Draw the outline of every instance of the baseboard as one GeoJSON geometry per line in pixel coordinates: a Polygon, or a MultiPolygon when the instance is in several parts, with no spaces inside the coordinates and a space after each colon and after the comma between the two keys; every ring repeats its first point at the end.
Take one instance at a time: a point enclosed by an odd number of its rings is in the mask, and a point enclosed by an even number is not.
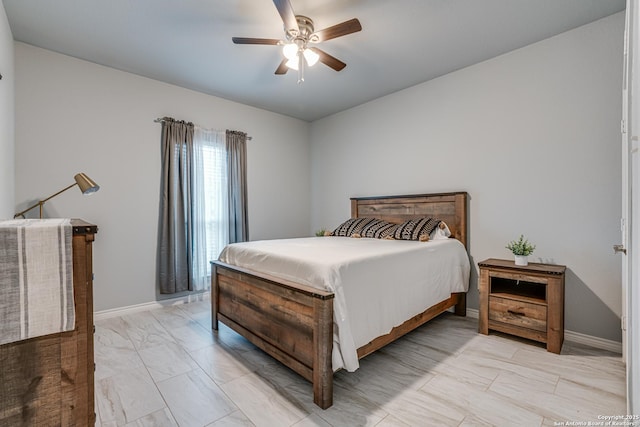
{"type": "Polygon", "coordinates": [[[582,344],[593,347],[610,351],[615,353],[622,354],[622,343],[617,341],[609,340],[584,334],[572,331],[565,330],[565,340],[573,342],[582,344]]]}
{"type": "MultiPolygon", "coordinates": [[[[565,340],[589,346],[600,349],[606,350],[617,353],[622,354],[622,343],[620,342],[609,340],[580,333],[572,331],[565,330],[565,340]]],[[[477,309],[473,309],[467,308],[467,316],[476,319],[479,317],[479,313],[477,309]]]]}
{"type": "Polygon", "coordinates": [[[199,301],[210,300],[210,292],[205,292],[203,293],[193,294],[156,301],[117,308],[98,311],[94,312],[94,320],[96,321],[103,320],[115,317],[137,313],[163,307],[165,307],[199,301]]]}
{"type": "Polygon", "coordinates": [[[466,315],[471,318],[478,319],[479,317],[479,311],[476,309],[467,308],[466,311],[466,315]]]}

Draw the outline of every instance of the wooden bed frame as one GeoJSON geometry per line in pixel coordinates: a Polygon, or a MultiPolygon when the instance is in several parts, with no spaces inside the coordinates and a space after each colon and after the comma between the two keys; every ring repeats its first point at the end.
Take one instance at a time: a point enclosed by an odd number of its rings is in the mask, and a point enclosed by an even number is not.
{"type": "MultiPolygon", "coordinates": [[[[333,382],[332,359],[333,335],[333,293],[325,291],[217,261],[212,261],[212,328],[217,331],[219,320],[294,371],[313,383],[314,402],[324,410],[333,404],[333,382]]],[[[351,198],[351,217],[374,217],[397,223],[416,217],[435,217],[446,222],[454,238],[462,242],[467,248],[467,192],[434,194],[356,198],[351,198]]],[[[362,358],[418,327],[452,307],[457,315],[466,316],[466,293],[453,293],[449,298],[436,304],[391,330],[389,334],[378,337],[358,349],[358,357],[362,358]]]]}

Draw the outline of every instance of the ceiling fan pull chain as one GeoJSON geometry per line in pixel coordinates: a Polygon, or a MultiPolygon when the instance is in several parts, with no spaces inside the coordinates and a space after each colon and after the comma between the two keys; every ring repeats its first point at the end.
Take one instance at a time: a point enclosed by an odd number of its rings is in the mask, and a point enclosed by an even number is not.
{"type": "Polygon", "coordinates": [[[304,58],[302,52],[302,50],[299,50],[298,55],[298,79],[297,83],[300,84],[304,82],[304,58]]]}

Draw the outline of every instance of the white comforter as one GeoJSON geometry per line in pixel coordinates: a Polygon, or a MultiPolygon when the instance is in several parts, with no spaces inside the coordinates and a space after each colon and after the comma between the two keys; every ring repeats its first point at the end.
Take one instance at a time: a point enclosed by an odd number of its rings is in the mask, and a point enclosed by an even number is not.
{"type": "Polygon", "coordinates": [[[227,246],[220,255],[220,261],[333,292],[335,296],[334,305],[334,342],[332,360],[334,371],[341,368],[354,372],[358,367],[357,349],[377,337],[389,333],[391,329],[435,304],[449,297],[452,292],[464,292],[468,290],[470,265],[468,256],[462,244],[455,239],[437,240],[426,242],[340,237],[313,237],[309,238],[270,240],[236,243],[227,246]]]}

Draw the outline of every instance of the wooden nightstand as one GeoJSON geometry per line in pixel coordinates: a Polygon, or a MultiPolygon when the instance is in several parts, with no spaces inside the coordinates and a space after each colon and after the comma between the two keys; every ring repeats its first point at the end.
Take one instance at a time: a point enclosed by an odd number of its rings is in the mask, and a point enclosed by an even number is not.
{"type": "Polygon", "coordinates": [[[480,272],[479,287],[480,298],[479,315],[479,332],[487,335],[490,329],[545,343],[549,352],[560,353],[564,338],[564,290],[565,266],[534,263],[524,266],[517,266],[511,261],[491,258],[479,263],[480,272]]]}

